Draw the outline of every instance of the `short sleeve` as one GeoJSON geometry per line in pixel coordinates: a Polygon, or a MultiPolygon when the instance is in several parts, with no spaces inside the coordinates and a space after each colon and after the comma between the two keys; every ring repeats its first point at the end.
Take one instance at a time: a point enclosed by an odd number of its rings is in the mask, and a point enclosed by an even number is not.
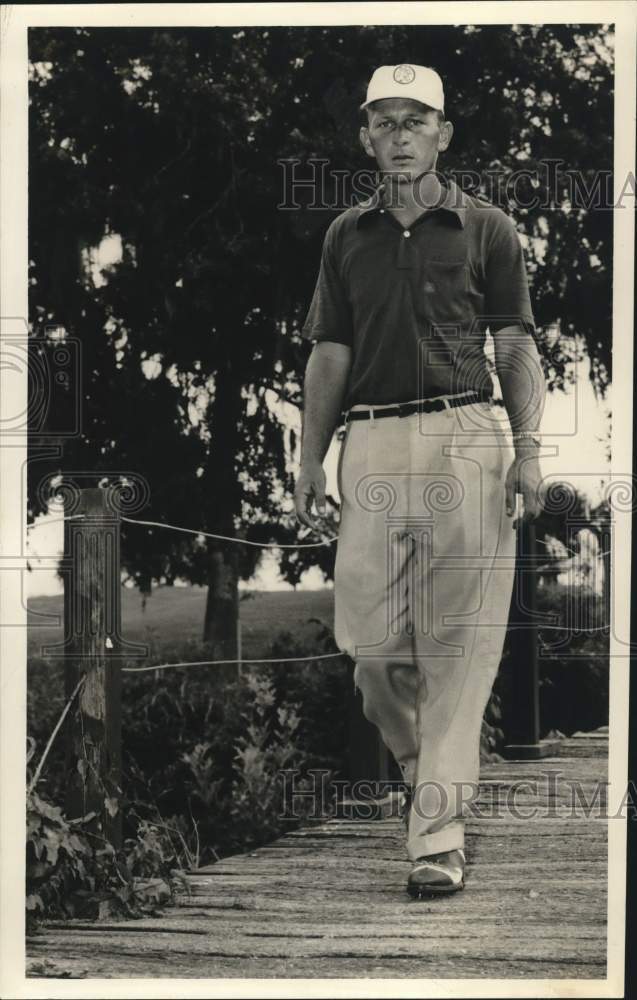
{"type": "Polygon", "coordinates": [[[320,269],[313,296],[305,322],[302,329],[302,337],[316,341],[333,341],[349,346],[353,346],[353,336],[351,307],[336,260],[333,229],[331,225],[326,234],[322,251],[320,269]]]}
{"type": "Polygon", "coordinates": [[[485,305],[490,330],[494,332],[505,327],[520,324],[531,333],[535,334],[535,323],[531,305],[526,271],[522,247],[516,230],[510,219],[503,213],[498,213],[497,219],[488,248],[485,269],[486,286],[485,305]]]}

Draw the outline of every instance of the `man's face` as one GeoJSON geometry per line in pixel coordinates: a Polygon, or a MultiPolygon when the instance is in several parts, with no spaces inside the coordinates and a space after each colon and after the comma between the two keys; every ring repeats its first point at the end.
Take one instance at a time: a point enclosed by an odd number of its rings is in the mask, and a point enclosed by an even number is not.
{"type": "Polygon", "coordinates": [[[375,158],[381,172],[395,175],[395,180],[411,183],[419,176],[435,168],[438,152],[448,147],[454,129],[450,122],[439,122],[438,113],[422,104],[410,99],[392,98],[379,101],[368,112],[368,126],[360,129],[360,139],[368,155],[375,158]]]}

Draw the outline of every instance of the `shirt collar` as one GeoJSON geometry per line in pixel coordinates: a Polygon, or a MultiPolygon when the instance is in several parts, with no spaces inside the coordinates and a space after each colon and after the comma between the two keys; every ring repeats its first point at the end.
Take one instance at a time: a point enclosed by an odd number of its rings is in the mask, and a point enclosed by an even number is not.
{"type": "MultiPolygon", "coordinates": [[[[452,179],[441,178],[445,188],[445,193],[442,201],[433,211],[443,210],[456,216],[462,227],[465,225],[468,200],[465,194],[452,179]]],[[[359,213],[356,225],[360,225],[361,221],[373,215],[378,214],[383,207],[384,184],[381,184],[368,199],[358,205],[359,213]]]]}

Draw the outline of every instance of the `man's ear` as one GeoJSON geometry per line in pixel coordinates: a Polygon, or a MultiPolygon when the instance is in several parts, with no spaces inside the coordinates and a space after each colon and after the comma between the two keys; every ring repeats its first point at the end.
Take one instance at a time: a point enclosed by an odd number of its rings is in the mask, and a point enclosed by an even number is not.
{"type": "Polygon", "coordinates": [[[375,157],[374,151],[370,140],[368,128],[365,126],[361,126],[359,133],[359,138],[362,145],[366,153],[371,157],[375,157]]]}
{"type": "Polygon", "coordinates": [[[449,147],[454,131],[454,125],[449,121],[444,121],[440,127],[440,133],[438,147],[439,151],[444,151],[449,147]]]}

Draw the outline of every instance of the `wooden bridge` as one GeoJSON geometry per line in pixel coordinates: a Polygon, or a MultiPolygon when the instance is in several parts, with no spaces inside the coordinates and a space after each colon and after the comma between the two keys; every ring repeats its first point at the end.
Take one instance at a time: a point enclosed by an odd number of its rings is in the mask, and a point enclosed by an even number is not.
{"type": "Polygon", "coordinates": [[[445,978],[604,979],[606,972],[607,821],[597,803],[590,816],[585,805],[607,781],[607,733],[605,729],[561,741],[557,755],[539,760],[510,760],[483,766],[477,808],[467,827],[468,870],[465,890],[451,897],[425,901],[411,900],[403,889],[410,864],[405,860],[403,822],[395,816],[374,821],[334,820],[306,826],[248,854],[232,857],[188,875],[190,891],[155,918],[91,923],[75,921],[49,923],[27,942],[29,976],[100,978],[445,978]],[[519,814],[538,812],[532,820],[516,818],[510,792],[520,782],[514,802],[519,814]],[[500,815],[492,816],[494,800],[501,802],[500,815]]]}

